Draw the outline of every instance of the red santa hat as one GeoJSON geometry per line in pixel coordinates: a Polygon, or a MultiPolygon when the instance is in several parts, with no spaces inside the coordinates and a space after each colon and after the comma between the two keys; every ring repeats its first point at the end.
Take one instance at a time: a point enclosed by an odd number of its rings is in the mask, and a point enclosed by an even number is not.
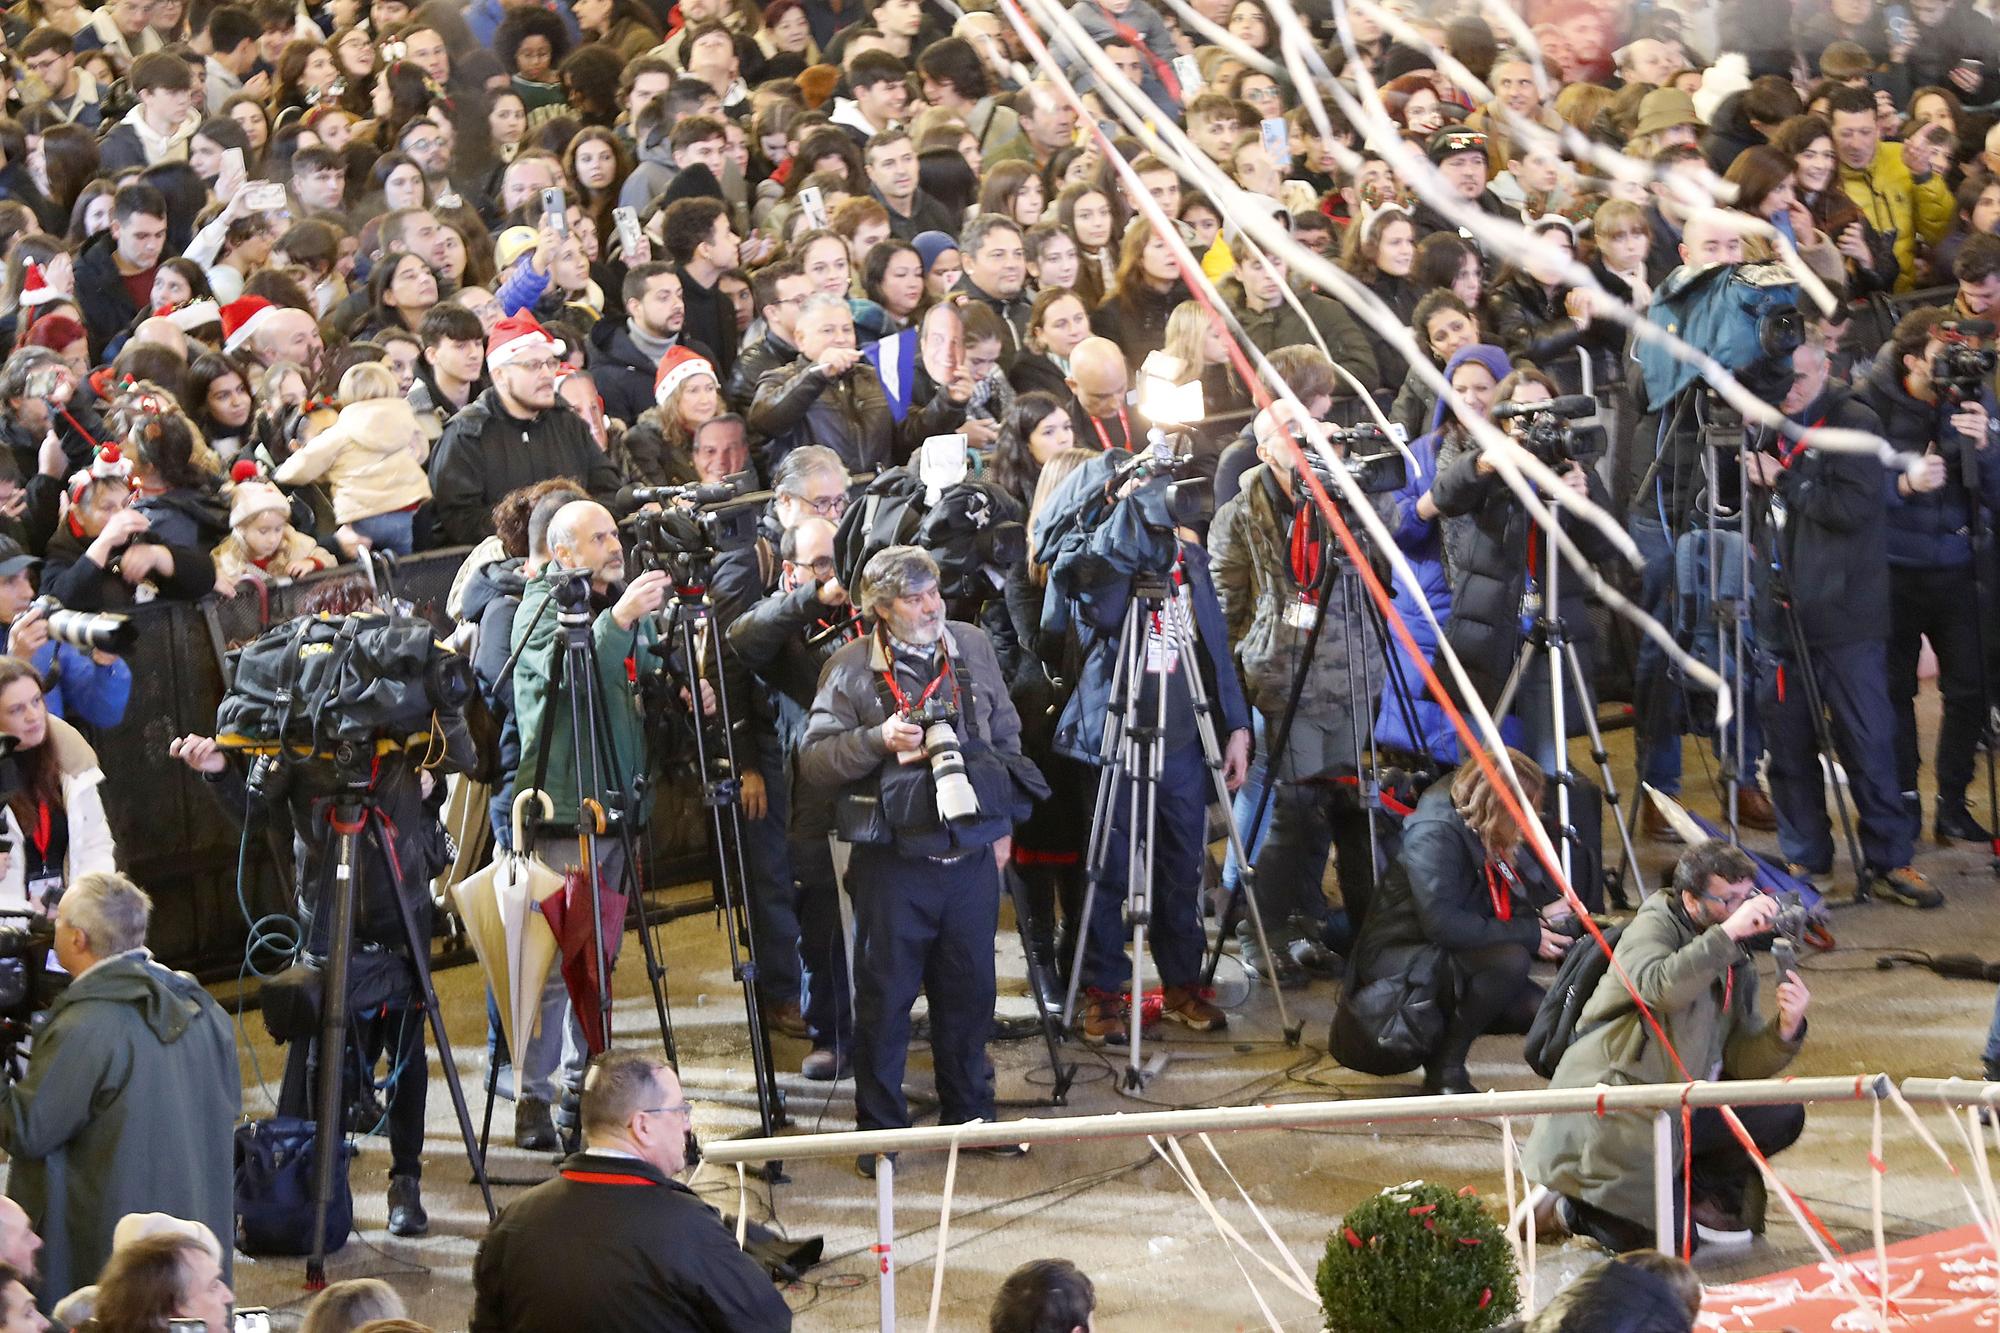
{"type": "Polygon", "coordinates": [[[656,372],[655,402],[663,406],[672,394],[688,380],[704,376],[712,381],[719,381],[716,371],[708,360],[683,347],[673,347],[667,354],[656,372]]]}
{"type": "Polygon", "coordinates": [[[31,307],[67,298],[48,283],[43,265],[38,260],[30,259],[24,264],[22,289],[19,299],[19,305],[31,307]]]}
{"type": "Polygon", "coordinates": [[[246,295],[220,307],[220,317],[224,335],[224,351],[236,352],[270,319],[275,308],[269,300],[253,295],[246,295]]]}
{"type": "Polygon", "coordinates": [[[196,298],[177,306],[162,306],[153,311],[156,317],[167,319],[184,333],[191,333],[199,328],[221,322],[221,314],[219,305],[212,299],[196,298]]]}
{"type": "Polygon", "coordinates": [[[486,356],[487,367],[503,366],[539,353],[545,353],[560,358],[565,350],[564,344],[548,334],[531,313],[524,310],[495,322],[489,334],[486,356]]]}

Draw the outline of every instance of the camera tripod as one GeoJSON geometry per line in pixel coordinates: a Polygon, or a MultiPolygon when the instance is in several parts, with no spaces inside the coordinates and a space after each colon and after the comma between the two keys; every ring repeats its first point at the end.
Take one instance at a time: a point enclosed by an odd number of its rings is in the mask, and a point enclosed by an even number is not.
{"type": "MultiPolygon", "coordinates": [[[[621,889],[637,889],[637,859],[630,816],[650,794],[650,785],[642,774],[628,780],[618,772],[610,722],[601,697],[587,571],[549,570],[550,597],[537,612],[537,619],[555,606],[560,648],[549,679],[551,701],[559,690],[566,704],[566,729],[576,781],[577,811],[573,829],[579,848],[579,870],[586,875],[597,987],[596,1031],[588,1035],[600,1050],[609,1050],[613,1038],[612,955],[602,916],[599,839],[615,835],[622,853],[621,889]]],[[[643,892],[633,892],[627,902],[636,901],[647,979],[657,1018],[662,1047],[669,1064],[678,1062],[666,993],[665,974],[643,892]]],[[[545,792],[557,709],[545,706],[541,720],[536,768],[532,789],[545,792]]],[[[496,1087],[489,1076],[486,1121],[489,1129],[496,1087]]],[[[580,1137],[580,1125],[565,1135],[573,1147],[580,1137]]],[[[522,1071],[517,1070],[515,1096],[520,1097],[522,1071]]],[[[563,1089],[565,1098],[577,1095],[578,1089],[563,1089]]],[[[524,647],[535,626],[520,640],[524,647]]]]}
{"type": "MultiPolygon", "coordinates": [[[[1100,773],[1087,860],[1088,878],[1063,1013],[1065,1026],[1073,1026],[1095,899],[1110,850],[1111,824],[1121,782],[1128,784],[1126,919],[1131,931],[1131,997],[1127,1063],[1122,1085],[1127,1092],[1143,1088],[1147,1075],[1141,1053],[1145,939],[1153,911],[1158,789],[1163,774],[1171,679],[1177,672],[1187,689],[1205,761],[1213,781],[1215,797],[1226,811],[1230,804],[1211,702],[1196,653],[1193,616],[1167,572],[1136,574],[1121,629],[1099,755],[1100,773]],[[1147,676],[1154,677],[1150,704],[1144,699],[1147,676]]],[[[1247,896],[1253,927],[1268,957],[1269,946],[1255,894],[1247,896]]],[[[1298,1036],[1281,993],[1276,995],[1281,1025],[1294,1043],[1298,1036]]],[[[1231,819],[1228,838],[1239,865],[1249,866],[1240,836],[1231,819]]]]}
{"type": "MultiPolygon", "coordinates": [[[[731,693],[724,680],[721,630],[706,596],[715,552],[698,552],[654,565],[670,576],[676,595],[661,613],[668,642],[676,646],[688,684],[695,761],[716,864],[715,889],[725,918],[732,977],[739,983],[744,999],[761,1136],[769,1138],[788,1123],[782,1089],[777,1086],[772,1051],[762,1009],[755,939],[751,923],[748,868],[744,847],[740,770],[735,749],[731,693]],[[709,681],[717,703],[713,718],[703,709],[698,690],[709,681]]],[[[773,1184],[786,1180],[780,1161],[764,1162],[762,1176],[773,1184]]]]}
{"type": "MultiPolygon", "coordinates": [[[[1285,754],[1327,619],[1337,615],[1342,625],[1364,625],[1362,652],[1351,646],[1344,662],[1350,703],[1348,719],[1357,801],[1367,820],[1370,885],[1380,871],[1382,859],[1375,813],[1382,790],[1375,758],[1374,720],[1377,696],[1372,668],[1373,650],[1381,651],[1385,664],[1393,647],[1385,615],[1360,585],[1360,575],[1330,533],[1319,542],[1319,574],[1313,585],[1313,605],[1319,609],[1308,632],[1277,729],[1265,748],[1266,776],[1242,838],[1253,849],[1262,843],[1265,821],[1280,781],[1299,782],[1302,778],[1281,778],[1275,770],[1285,754]]],[[[1249,860],[1238,861],[1238,879],[1226,899],[1217,938],[1204,964],[1204,984],[1211,984],[1222,954],[1235,929],[1243,900],[1254,891],[1256,869],[1249,860]]],[[[1390,693],[1409,737],[1421,748],[1423,734],[1406,677],[1391,668],[1386,673],[1390,693]]],[[[1342,866],[1343,890],[1350,867],[1342,866]]]]}
{"type": "MultiPolygon", "coordinates": [[[[395,830],[378,807],[369,778],[346,781],[328,813],[329,824],[338,839],[327,940],[329,953],[321,972],[321,1028],[317,1043],[317,1101],[315,1123],[314,1223],[307,1272],[308,1289],[324,1289],[328,1209],[335,1190],[335,1172],[345,1167],[343,1080],[349,1020],[348,988],[356,905],[361,889],[360,840],[372,823],[389,864],[393,896],[457,1120],[468,1159],[491,1222],[497,1214],[432,977],[429,937],[419,930],[413,909],[406,897],[393,845],[395,830]]],[[[341,764],[342,770],[368,772],[370,757],[354,755],[341,764]]]]}
{"type": "Polygon", "coordinates": [[[1619,796],[1608,753],[1592,704],[1592,695],[1573,641],[1569,638],[1560,611],[1561,552],[1555,540],[1544,541],[1544,565],[1539,602],[1532,627],[1519,650],[1494,710],[1495,717],[1507,717],[1531,665],[1539,658],[1546,673],[1555,766],[1547,776],[1554,786],[1560,855],[1564,879],[1573,887],[1574,851],[1582,838],[1572,819],[1570,792],[1576,777],[1568,755],[1567,687],[1574,686],[1590,747],[1602,781],[1604,803],[1611,811],[1621,842],[1624,861],[1616,878],[1606,877],[1605,886],[1617,907],[1629,907],[1624,887],[1628,876],[1638,884],[1637,863],[1626,822],[1619,815],[1619,796]]]}

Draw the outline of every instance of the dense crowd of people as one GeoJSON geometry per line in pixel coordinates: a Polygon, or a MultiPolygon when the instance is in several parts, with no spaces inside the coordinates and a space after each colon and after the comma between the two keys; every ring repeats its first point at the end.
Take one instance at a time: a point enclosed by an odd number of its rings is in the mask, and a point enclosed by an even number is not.
{"type": "MultiPolygon", "coordinates": [[[[1299,14],[1349,102],[1294,84],[1265,0],[1088,0],[1028,16],[1055,55],[1041,63],[1007,12],[913,0],[440,0],[18,1],[0,22],[0,594],[0,722],[24,781],[4,799],[0,900],[48,913],[82,992],[166,1042],[208,1041],[209,1010],[141,952],[144,910],[121,888],[95,740],[125,719],[131,668],[49,630],[57,609],[129,613],[313,579],[315,611],[377,610],[351,570],[366,552],[461,558],[448,605],[490,729],[440,737],[444,769],[481,768],[494,846],[513,847],[516,794],[539,789],[548,808],[522,852],[575,869],[579,812],[672,772],[653,723],[729,717],[758,999],[781,1065],[853,1085],[861,1128],[909,1124],[903,1077],[920,993],[943,1120],[992,1119],[993,943],[1010,883],[1039,989],[1084,1044],[1124,1046],[1135,1022],[1227,1028],[1204,977],[1209,913],[1258,984],[1319,990],[1342,1060],[1463,1093],[1474,1040],[1527,1027],[1544,996],[1529,969],[1567,954],[1580,929],[1451,722],[1474,699],[1498,712],[1523,794],[1576,785],[1565,753],[1619,645],[1599,641],[1583,571],[1549,588],[1548,546],[1485,424],[1548,461],[1569,546],[1698,652],[1712,630],[1706,561],[1749,545],[1744,696],[1730,730],[1654,641],[1636,649],[1637,780],[1678,796],[1686,740],[1730,752],[1730,818],[1823,888],[1837,864],[1821,761],[1838,759],[1855,809],[1857,888],[1916,909],[1945,905],[1917,845],[1990,838],[1968,801],[2000,619],[1988,522],[2000,496],[1992,349],[2000,302],[2000,36],[1988,2],[1524,0],[1528,45],[1480,4],[1425,0],[1299,14]],[[1803,293],[1793,338],[1753,366],[1790,428],[1723,435],[1638,370],[1627,325],[1773,261],[1763,281],[1803,293]],[[1407,439],[1402,483],[1368,498],[1415,577],[1392,592],[1415,649],[1383,640],[1344,568],[1301,445],[1354,456],[1407,439]],[[702,571],[715,667],[677,659],[661,613],[687,586],[633,551],[633,518],[686,512],[748,474],[755,534],[702,571]],[[605,744],[578,753],[555,602],[588,596],[605,744]],[[1134,706],[1155,719],[1145,826],[1129,771],[1106,783],[1102,861],[1089,856],[1106,716],[1134,706]],[[1126,463],[1161,439],[1213,486],[1213,512],[1161,517],[1126,463]],[[1158,1003],[1132,996],[1125,886],[1144,878],[1158,1003]],[[937,466],[959,481],[960,538],[887,480],[937,466]],[[1203,894],[1218,773],[1246,852],[1203,894]],[[1148,571],[1172,576],[1138,655],[1120,649],[1126,603],[1148,571]],[[964,531],[1020,522],[1026,550],[965,577],[964,531]],[[1936,649],[1945,719],[1923,755],[1914,711],[1922,641],[1936,649]],[[1377,764],[1437,777],[1393,818],[1371,796],[1377,764]],[[1556,400],[1591,395],[1606,448],[1571,452],[1556,400]],[[1614,513],[1646,559],[1640,580],[1575,505],[1614,513]],[[1884,435],[1900,460],[1814,444],[1822,427],[1884,435]],[[1443,998],[1429,1031],[1399,1019],[1414,983],[1443,998]],[[1577,663],[1555,690],[1541,643],[1555,624],[1577,663]],[[1443,695],[1421,678],[1447,645],[1465,676],[1443,695]],[[1129,94],[1193,145],[1187,154],[1133,116],[1129,94]],[[857,531],[892,503],[912,506],[896,532],[857,531]]],[[[583,1150],[487,1240],[475,1328],[542,1328],[577,1317],[567,1291],[518,1279],[507,1246],[553,1244],[620,1173],[653,1188],[627,1228],[638,1250],[678,1236],[672,1316],[608,1290],[601,1326],[779,1328],[790,1320],[682,1187],[689,1107],[671,1066],[599,1055],[595,1020],[553,974],[512,1081],[517,1145],[583,1150]]],[[[226,1306],[228,1211],[200,1192],[195,1149],[79,1212],[32,1162],[88,1145],[89,1127],[41,1121],[33,1076],[0,1097],[11,1192],[43,1238],[41,1307],[98,1278],[95,1326],[124,1333],[226,1306]],[[160,1210],[213,1229],[113,1241],[119,1216],[160,1210]]],[[[1761,1013],[1748,948],[1773,922],[1738,852],[1698,844],[1617,946],[1692,979],[1645,996],[1704,1071],[1774,1071],[1799,1048],[1809,995],[1792,975],[1761,1013]]],[[[346,1057],[358,1072],[386,1066],[390,1230],[422,1235],[423,980],[393,901],[361,905],[359,937],[407,963],[346,1057]]],[[[1528,1153],[1556,1225],[1629,1250],[1654,1215],[1638,1148],[1549,1120],[1528,1153]]],[[[291,837],[308,920],[332,875],[326,792],[255,785],[227,746],[190,734],[171,747],[237,820],[291,837]]],[[[436,763],[383,766],[368,881],[422,883],[453,864],[436,763]]],[[[1673,1078],[1618,992],[1603,989],[1556,1082],[1673,1078]]],[[[1711,1237],[1748,1227],[1743,1146],[1697,1117],[1693,1217],[1711,1237]]],[[[1063,1328],[1088,1325],[1088,1280],[1054,1281],[1063,1328]]],[[[595,843],[606,884],[634,884],[619,838],[595,843]]],[[[1749,1131],[1771,1153],[1803,1128],[1790,1111],[1749,1131]]],[[[313,1067],[302,1039],[286,1092],[303,1115],[313,1067]]],[[[1657,806],[1640,805],[1634,836],[1675,841],[1657,806]]],[[[70,1043],[36,1038],[44,1077],[70,1043]]]]}

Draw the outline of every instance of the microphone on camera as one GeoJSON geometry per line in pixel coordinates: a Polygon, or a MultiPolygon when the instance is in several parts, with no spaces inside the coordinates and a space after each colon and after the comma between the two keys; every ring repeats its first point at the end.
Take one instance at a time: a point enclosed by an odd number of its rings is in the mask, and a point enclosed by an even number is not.
{"type": "Polygon", "coordinates": [[[1545,413],[1566,419],[1574,419],[1594,414],[1598,407],[1594,398],[1584,395],[1567,395],[1540,402],[1512,402],[1495,406],[1490,415],[1495,422],[1545,413]]]}

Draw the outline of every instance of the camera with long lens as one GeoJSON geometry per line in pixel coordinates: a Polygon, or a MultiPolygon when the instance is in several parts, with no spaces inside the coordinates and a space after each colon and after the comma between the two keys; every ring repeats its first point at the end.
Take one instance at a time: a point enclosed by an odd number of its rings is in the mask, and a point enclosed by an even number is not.
{"type": "Polygon", "coordinates": [[[1193,462],[1193,454],[1175,452],[1167,432],[1157,427],[1151,432],[1149,448],[1135,454],[1112,474],[1109,489],[1115,494],[1130,484],[1123,501],[1133,506],[1147,527],[1168,534],[1181,527],[1196,527],[1208,522],[1213,510],[1213,484],[1206,478],[1187,474],[1193,462]]]}
{"type": "Polygon", "coordinates": [[[706,573],[716,555],[752,547],[758,538],[758,521],[770,497],[766,492],[754,492],[755,476],[746,471],[719,483],[699,483],[675,487],[634,488],[628,495],[640,504],[659,503],[663,509],[635,514],[626,521],[636,528],[636,545],[651,564],[668,572],[683,594],[706,585],[706,573]]]}
{"type": "Polygon", "coordinates": [[[1594,423],[1582,426],[1572,424],[1576,419],[1594,415],[1598,407],[1594,399],[1580,394],[1537,402],[1516,402],[1497,405],[1490,414],[1494,423],[1518,422],[1514,432],[1516,440],[1545,466],[1558,469],[1571,462],[1588,462],[1604,453],[1606,438],[1603,426],[1594,423]]]}
{"type": "Polygon", "coordinates": [[[131,652],[136,645],[137,630],[129,616],[118,613],[68,610],[53,596],[44,595],[36,599],[14,619],[16,624],[37,611],[42,613],[51,638],[81,651],[102,652],[123,656],[131,652]]]}
{"type": "Polygon", "coordinates": [[[1996,365],[2000,360],[1993,349],[1984,345],[1996,333],[1992,321],[1973,321],[1945,321],[1936,326],[1934,337],[1944,345],[1931,359],[1930,378],[1939,400],[1953,407],[1962,402],[1980,400],[1992,383],[1996,365]]]}
{"type": "Polygon", "coordinates": [[[947,700],[932,698],[902,711],[901,719],[924,730],[924,754],[929,764],[935,788],[938,815],[949,824],[963,824],[978,818],[980,811],[978,799],[966,772],[966,764],[957,730],[958,710],[947,700]]]}
{"type": "Polygon", "coordinates": [[[1319,477],[1330,497],[1337,503],[1342,502],[1343,492],[1333,484],[1332,468],[1338,463],[1363,494],[1394,493],[1407,485],[1407,468],[1404,456],[1392,446],[1388,434],[1378,426],[1370,424],[1343,428],[1321,424],[1319,428],[1328,444],[1338,451],[1332,458],[1320,450],[1303,446],[1300,452],[1307,469],[1319,477]]]}
{"type": "Polygon", "coordinates": [[[0,908],[0,1075],[13,1078],[24,1040],[30,1035],[35,1015],[47,1009],[66,986],[70,978],[46,966],[56,938],[52,907],[48,916],[32,908],[0,908]]]}

